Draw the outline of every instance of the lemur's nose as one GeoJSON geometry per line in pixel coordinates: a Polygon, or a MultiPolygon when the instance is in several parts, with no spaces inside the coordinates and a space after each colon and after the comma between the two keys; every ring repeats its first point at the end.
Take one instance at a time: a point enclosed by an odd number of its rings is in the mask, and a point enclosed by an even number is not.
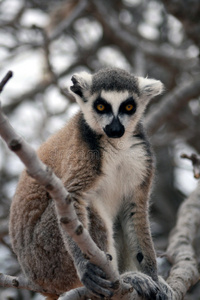
{"type": "Polygon", "coordinates": [[[119,118],[113,117],[113,119],[111,123],[104,128],[104,130],[108,137],[113,138],[118,138],[122,137],[125,131],[125,128],[124,127],[119,120],[119,118]]]}

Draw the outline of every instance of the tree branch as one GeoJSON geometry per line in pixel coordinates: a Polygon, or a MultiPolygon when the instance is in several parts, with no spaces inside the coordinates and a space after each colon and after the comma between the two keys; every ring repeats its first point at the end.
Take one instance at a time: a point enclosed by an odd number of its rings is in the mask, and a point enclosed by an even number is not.
{"type": "MultiPolygon", "coordinates": [[[[81,65],[85,65],[89,57],[95,53],[99,47],[99,43],[96,43],[90,50],[82,51],[78,56],[76,60],[77,61],[72,62],[72,64],[61,72],[57,74],[55,74],[55,72],[53,77],[49,77],[48,80],[39,82],[35,84],[35,86],[31,88],[31,89],[19,96],[10,99],[10,103],[9,104],[5,104],[3,108],[5,113],[6,114],[10,113],[10,111],[14,110],[18,105],[27,99],[34,98],[37,94],[42,93],[44,93],[47,88],[52,85],[55,84],[55,80],[57,82],[63,77],[71,73],[73,69],[81,65]]],[[[69,101],[73,102],[76,100],[75,99],[68,95],[66,90],[62,88],[62,92],[68,97],[69,101]]]]}
{"type": "Polygon", "coordinates": [[[200,46],[200,37],[199,33],[200,31],[200,17],[199,19],[200,11],[200,4],[199,0],[193,0],[192,2],[188,1],[189,2],[185,3],[181,0],[162,0],[165,6],[169,13],[173,15],[182,22],[184,28],[186,33],[197,45],[198,46],[200,46]]]}
{"type": "Polygon", "coordinates": [[[4,87],[9,80],[13,75],[12,71],[8,71],[6,75],[2,80],[0,83],[0,94],[2,92],[4,87]]]}
{"type": "MultiPolygon", "coordinates": [[[[37,292],[44,293],[45,291],[39,286],[30,281],[26,278],[24,276],[14,277],[16,276],[11,276],[0,273],[0,286],[5,287],[11,287],[19,289],[24,289],[31,290],[37,292]]],[[[53,291],[52,292],[53,294],[53,291]]]]}
{"type": "Polygon", "coordinates": [[[88,0],[81,0],[76,7],[71,13],[68,17],[68,18],[62,21],[54,30],[50,35],[49,37],[49,41],[51,41],[59,37],[65,30],[69,28],[74,21],[82,14],[87,7],[88,5],[88,0]]]}
{"type": "Polygon", "coordinates": [[[195,257],[195,253],[192,245],[196,235],[196,233],[200,226],[200,181],[197,187],[190,197],[184,201],[179,209],[178,214],[177,222],[175,227],[172,231],[169,241],[169,245],[167,249],[167,255],[170,261],[173,265],[168,279],[167,280],[168,283],[174,291],[174,296],[173,300],[179,300],[183,298],[189,288],[196,283],[199,279],[198,265],[195,257]]]}
{"type": "Polygon", "coordinates": [[[178,111],[188,102],[192,99],[198,97],[200,94],[200,89],[199,78],[197,78],[193,80],[195,81],[182,83],[182,85],[175,88],[174,90],[163,97],[161,102],[157,104],[155,108],[146,116],[145,122],[145,126],[150,133],[152,134],[156,132],[159,128],[162,125],[166,122],[171,118],[175,116],[178,111]]]}
{"type": "MultiPolygon", "coordinates": [[[[11,99],[11,103],[7,104],[4,105],[4,110],[6,114],[13,110],[14,109],[21,103],[27,99],[33,98],[34,97],[38,94],[40,93],[44,93],[47,88],[55,83],[55,78],[49,78],[48,80],[37,83],[35,86],[28,91],[17,97],[11,99]]],[[[55,76],[57,80],[61,78],[67,74],[74,68],[79,65],[80,61],[79,60],[75,62],[70,66],[59,74],[55,76]]]]}
{"type": "Polygon", "coordinates": [[[115,15],[110,6],[108,11],[105,5],[100,1],[96,0],[92,0],[93,3],[96,10],[98,20],[100,18],[101,22],[112,32],[112,40],[114,37],[120,41],[118,44],[125,43],[129,47],[140,50],[141,52],[154,59],[161,61],[165,61],[172,66],[177,65],[177,63],[184,62],[188,59],[192,59],[188,56],[187,52],[174,49],[171,47],[166,50],[165,47],[161,47],[145,40],[141,38],[143,37],[138,38],[137,36],[130,33],[123,28],[121,26],[118,20],[118,15],[115,15]]]}

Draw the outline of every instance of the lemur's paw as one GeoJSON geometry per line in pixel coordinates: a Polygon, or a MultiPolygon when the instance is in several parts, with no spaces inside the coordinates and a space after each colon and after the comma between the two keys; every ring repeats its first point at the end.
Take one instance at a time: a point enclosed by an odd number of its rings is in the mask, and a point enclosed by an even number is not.
{"type": "Polygon", "coordinates": [[[166,296],[167,294],[166,298],[160,298],[163,300],[163,299],[166,300],[170,300],[174,298],[173,295],[174,295],[174,291],[172,289],[164,279],[160,276],[158,278],[159,282],[159,286],[162,291],[166,296]]]}
{"type": "Polygon", "coordinates": [[[87,261],[84,265],[84,267],[79,275],[81,281],[88,290],[90,290],[93,295],[101,298],[105,297],[109,298],[113,296],[113,292],[114,284],[110,281],[106,279],[106,275],[105,272],[95,265],[87,261]]]}
{"type": "Polygon", "coordinates": [[[124,282],[129,284],[137,291],[138,295],[142,297],[147,300],[166,300],[168,299],[165,293],[161,291],[159,286],[156,282],[152,280],[152,278],[142,273],[138,272],[129,272],[122,275],[122,278],[124,282]]]}

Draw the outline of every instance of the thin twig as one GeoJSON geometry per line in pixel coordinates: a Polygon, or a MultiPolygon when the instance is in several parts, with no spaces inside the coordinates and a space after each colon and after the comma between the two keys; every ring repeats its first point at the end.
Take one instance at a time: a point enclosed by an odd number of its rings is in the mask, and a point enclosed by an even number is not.
{"type": "MultiPolygon", "coordinates": [[[[11,287],[19,289],[25,289],[30,290],[41,293],[45,293],[45,290],[39,286],[35,284],[31,281],[26,278],[27,277],[22,276],[18,276],[18,277],[7,275],[0,273],[0,286],[3,287],[11,287]]],[[[55,291],[52,291],[52,295],[54,293],[55,295],[55,291]]]]}
{"type": "Polygon", "coordinates": [[[12,71],[8,71],[7,73],[1,81],[0,84],[0,94],[2,92],[4,87],[9,80],[13,75],[13,72],[12,71]]]}

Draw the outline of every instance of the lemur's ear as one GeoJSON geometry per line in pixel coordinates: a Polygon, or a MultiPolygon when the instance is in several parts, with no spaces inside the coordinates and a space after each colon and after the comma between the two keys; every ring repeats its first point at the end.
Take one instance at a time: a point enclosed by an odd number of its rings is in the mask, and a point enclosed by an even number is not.
{"type": "Polygon", "coordinates": [[[139,91],[140,89],[141,97],[144,98],[148,98],[150,99],[155,96],[161,94],[164,90],[164,85],[160,82],[162,81],[157,80],[140,77],[138,77],[139,91]]]}
{"type": "Polygon", "coordinates": [[[86,72],[80,72],[82,73],[77,74],[79,73],[74,74],[71,79],[74,85],[70,86],[70,90],[81,98],[85,102],[87,101],[84,96],[87,91],[89,91],[92,83],[92,75],[86,72]]]}

